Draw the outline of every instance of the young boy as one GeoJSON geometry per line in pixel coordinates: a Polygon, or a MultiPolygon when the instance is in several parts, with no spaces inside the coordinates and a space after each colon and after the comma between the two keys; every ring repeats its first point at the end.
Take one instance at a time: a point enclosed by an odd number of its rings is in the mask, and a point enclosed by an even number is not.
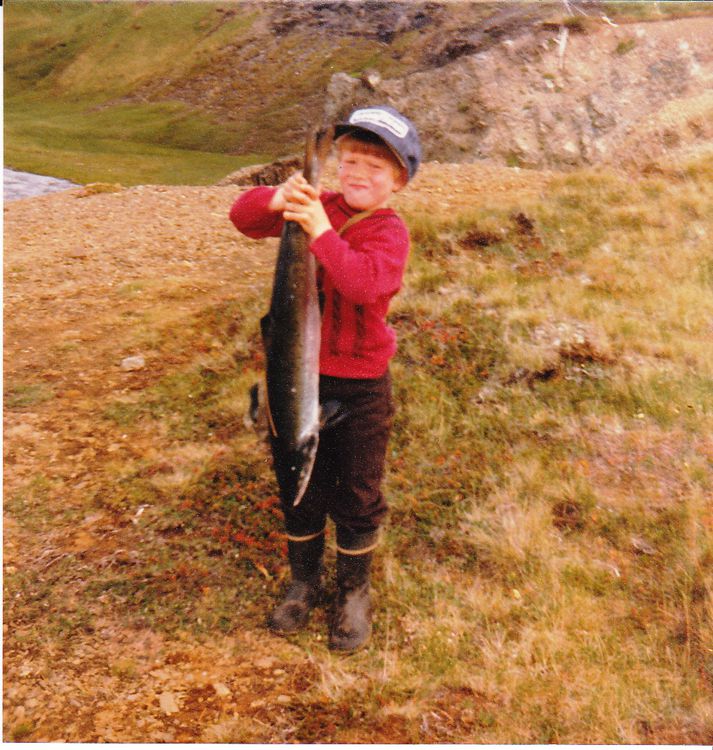
{"type": "Polygon", "coordinates": [[[284,599],[267,620],[271,629],[284,634],[303,628],[322,591],[322,564],[326,518],[331,516],[337,528],[337,594],[328,647],[337,651],[352,652],[366,643],[371,633],[370,572],[373,552],[378,542],[378,530],[388,510],[381,489],[386,449],[393,416],[389,362],[396,350],[396,336],[385,322],[390,300],[400,288],[409,250],[409,236],[403,221],[388,205],[389,199],[415,175],[421,160],[420,140],[412,123],[395,109],[383,105],[356,109],[345,122],[335,126],[340,192],[319,192],[296,173],[278,188],[258,187],[242,195],[231,208],[230,217],[237,229],[252,239],[280,235],[284,220],[298,221],[309,237],[310,249],[319,262],[318,286],[323,303],[320,358],[320,402],[339,401],[346,416],[340,423],[320,434],[318,453],[309,485],[298,507],[283,503],[292,581],[284,599]]]}

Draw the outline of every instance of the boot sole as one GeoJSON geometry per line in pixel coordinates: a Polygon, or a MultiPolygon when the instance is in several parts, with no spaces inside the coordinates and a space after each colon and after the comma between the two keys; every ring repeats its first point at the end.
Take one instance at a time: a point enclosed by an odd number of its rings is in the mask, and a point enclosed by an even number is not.
{"type": "Polygon", "coordinates": [[[271,632],[282,635],[287,635],[300,632],[308,626],[310,617],[312,611],[323,603],[324,589],[320,588],[312,602],[306,603],[306,612],[304,621],[290,628],[286,628],[277,624],[272,621],[273,613],[269,615],[266,621],[266,626],[271,632]]]}
{"type": "Polygon", "coordinates": [[[371,639],[371,629],[364,640],[352,647],[345,648],[331,642],[328,643],[328,647],[331,652],[347,655],[353,654],[365,648],[369,643],[371,639]]]}

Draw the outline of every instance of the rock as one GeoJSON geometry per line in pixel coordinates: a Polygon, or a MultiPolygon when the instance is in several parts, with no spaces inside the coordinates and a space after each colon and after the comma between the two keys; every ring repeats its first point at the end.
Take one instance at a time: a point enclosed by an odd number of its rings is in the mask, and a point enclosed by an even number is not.
{"type": "Polygon", "coordinates": [[[221,682],[215,682],[211,684],[215,691],[217,696],[221,697],[225,697],[230,696],[231,692],[229,688],[225,684],[221,682]]]}
{"type": "Polygon", "coordinates": [[[363,73],[360,78],[363,84],[372,90],[376,90],[381,81],[381,77],[380,73],[376,70],[368,70],[363,73]]]}
{"type": "Polygon", "coordinates": [[[255,661],[255,667],[262,669],[268,669],[272,667],[275,662],[274,658],[268,656],[266,657],[262,657],[255,661]]]}
{"type": "Polygon", "coordinates": [[[159,697],[159,705],[164,714],[169,715],[180,712],[179,706],[175,695],[171,692],[164,692],[159,697]]]}
{"type": "Polygon", "coordinates": [[[707,141],[711,109],[704,82],[711,72],[703,41],[667,37],[654,23],[646,33],[657,43],[638,43],[621,62],[621,54],[612,51],[611,33],[589,26],[569,36],[563,68],[552,28],[537,23],[538,8],[526,9],[505,8],[480,21],[453,18],[447,32],[422,53],[422,66],[393,78],[381,75],[376,83],[335,72],[327,86],[325,119],[341,119],[352,107],[379,102],[393,105],[412,118],[420,133],[425,159],[464,162],[483,159],[530,168],[554,167],[568,169],[587,164],[632,162],[707,141]]]}
{"type": "Polygon", "coordinates": [[[243,186],[254,186],[261,185],[272,186],[279,185],[295,172],[301,168],[302,160],[301,156],[289,156],[267,164],[260,164],[243,168],[232,173],[218,182],[218,186],[236,185],[243,186]]]}
{"type": "MultiPolygon", "coordinates": [[[[332,75],[327,87],[325,109],[325,121],[337,121],[344,120],[354,108],[370,104],[381,103],[382,95],[376,95],[375,90],[377,83],[374,71],[371,75],[371,79],[367,76],[356,78],[343,72],[339,72],[332,75]]],[[[378,83],[382,82],[379,74],[378,83]]]]}
{"type": "Polygon", "coordinates": [[[145,359],[142,355],[128,357],[122,360],[121,365],[121,369],[126,372],[135,371],[140,370],[144,368],[146,364],[145,359]]]}

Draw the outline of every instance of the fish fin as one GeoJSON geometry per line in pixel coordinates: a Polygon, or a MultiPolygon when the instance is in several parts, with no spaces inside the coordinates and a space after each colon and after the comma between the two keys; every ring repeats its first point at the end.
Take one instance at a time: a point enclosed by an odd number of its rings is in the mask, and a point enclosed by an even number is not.
{"type": "Polygon", "coordinates": [[[341,402],[334,400],[330,400],[320,405],[320,431],[326,431],[335,427],[343,421],[348,416],[348,412],[343,406],[341,402]]]}
{"type": "Polygon", "coordinates": [[[259,393],[259,383],[255,383],[249,390],[249,398],[250,402],[249,411],[249,417],[253,424],[257,424],[259,419],[260,402],[259,393]]]}
{"type": "Polygon", "coordinates": [[[267,404],[266,389],[263,383],[259,382],[250,387],[248,392],[249,404],[246,416],[243,421],[246,428],[254,430],[262,439],[266,439],[268,431],[273,431],[271,426],[272,420],[268,411],[267,404]]]}
{"type": "Polygon", "coordinates": [[[271,312],[269,312],[261,318],[260,321],[261,334],[264,348],[267,353],[271,347],[273,324],[273,320],[271,312]]]}

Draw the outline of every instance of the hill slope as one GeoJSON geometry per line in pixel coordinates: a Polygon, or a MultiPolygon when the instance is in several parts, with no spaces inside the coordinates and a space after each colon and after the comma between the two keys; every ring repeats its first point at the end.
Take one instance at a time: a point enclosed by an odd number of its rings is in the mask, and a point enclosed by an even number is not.
{"type": "Polygon", "coordinates": [[[647,22],[632,23],[630,8],[600,3],[570,4],[570,15],[561,3],[477,3],[335,2],[314,4],[201,2],[101,3],[28,0],[10,4],[5,13],[6,162],[14,168],[47,173],[77,181],[155,182],[177,184],[213,182],[242,164],[266,161],[298,150],[305,128],[313,119],[342,114],[356,102],[390,101],[412,116],[422,132],[427,160],[468,161],[486,158],[523,166],[561,166],[646,159],[677,142],[683,147],[710,140],[712,17],[699,3],[642,4],[647,22]]]}
{"type": "Polygon", "coordinates": [[[391,311],[400,344],[394,366],[398,412],[385,485],[392,509],[375,573],[376,628],[370,648],[346,660],[332,656],[324,646],[328,608],[318,608],[307,631],[287,641],[269,634],[262,625],[287,576],[282,530],[267,449],[244,423],[248,389],[262,373],[258,321],[268,302],[275,244],[237,237],[226,216],[239,187],[86,188],[11,203],[5,207],[5,503],[4,737],[18,741],[171,742],[704,744],[711,736],[713,541],[713,396],[712,305],[713,163],[700,160],[643,177],[581,170],[566,175],[475,164],[429,165],[398,198],[415,240],[407,280],[391,311]]]}

